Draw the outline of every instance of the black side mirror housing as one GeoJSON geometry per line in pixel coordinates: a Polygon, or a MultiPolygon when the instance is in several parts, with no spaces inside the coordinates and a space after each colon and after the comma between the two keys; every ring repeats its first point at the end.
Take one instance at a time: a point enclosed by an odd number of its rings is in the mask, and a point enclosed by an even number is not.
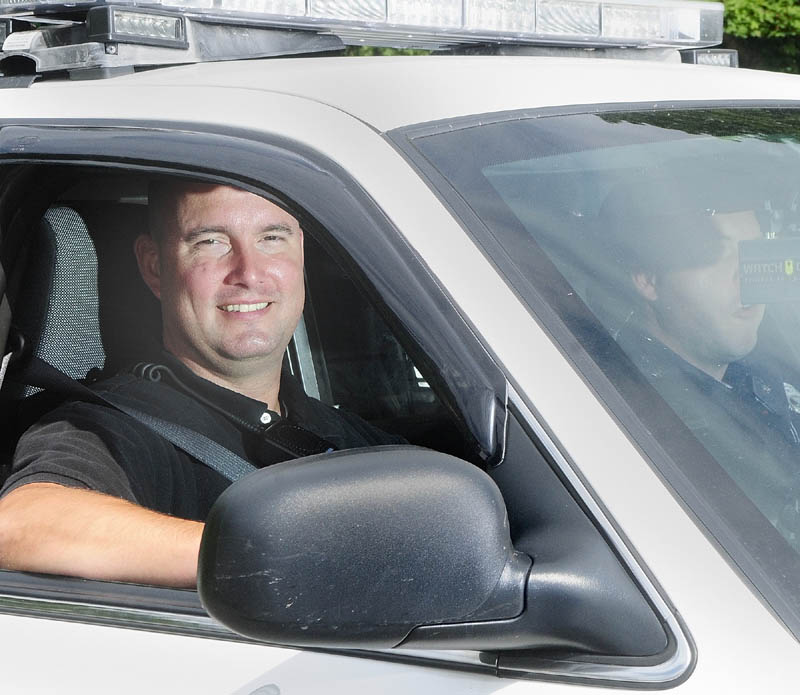
{"type": "MultiPolygon", "coordinates": [[[[407,446],[344,451],[290,461],[248,475],[225,491],[211,510],[201,545],[198,584],[200,598],[208,613],[235,632],[257,640],[290,645],[329,648],[387,648],[460,649],[528,654],[545,652],[663,659],[672,647],[661,620],[597,530],[555,477],[540,476],[532,484],[505,492],[535,517],[519,540],[537,560],[513,548],[504,500],[495,482],[479,468],[443,453],[407,446]]],[[[501,465],[535,468],[533,451],[501,465]]],[[[509,468],[513,480],[533,482],[509,468]]]]}
{"type": "Polygon", "coordinates": [[[525,592],[532,559],[513,549],[503,497],[492,480],[476,467],[453,457],[414,447],[381,447],[309,457],[281,464],[250,474],[226,490],[210,512],[201,544],[198,592],[209,614],[238,633],[259,640],[299,646],[389,648],[400,645],[416,627],[461,624],[494,624],[521,616],[525,607],[525,592]]]}

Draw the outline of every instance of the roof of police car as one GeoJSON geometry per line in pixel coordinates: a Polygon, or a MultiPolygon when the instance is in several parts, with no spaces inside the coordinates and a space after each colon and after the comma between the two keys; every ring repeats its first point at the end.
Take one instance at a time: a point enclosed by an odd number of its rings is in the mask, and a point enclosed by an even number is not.
{"type": "Polygon", "coordinates": [[[85,82],[35,83],[31,91],[53,88],[108,96],[119,89],[138,91],[149,87],[238,89],[280,93],[310,99],[348,113],[382,131],[411,124],[491,112],[579,104],[737,100],[800,100],[800,77],[776,73],[639,60],[578,59],[570,58],[483,56],[403,56],[395,57],[330,57],[284,58],[207,63],[161,68],[105,80],[85,82]]]}

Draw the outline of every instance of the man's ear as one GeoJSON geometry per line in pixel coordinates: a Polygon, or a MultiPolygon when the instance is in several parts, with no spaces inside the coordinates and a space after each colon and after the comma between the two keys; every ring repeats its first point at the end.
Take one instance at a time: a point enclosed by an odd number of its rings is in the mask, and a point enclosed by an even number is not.
{"type": "Polygon", "coordinates": [[[652,273],[639,271],[631,274],[633,284],[637,292],[645,299],[652,302],[658,300],[658,295],[656,285],[656,276],[652,273]]]}
{"type": "Polygon", "coordinates": [[[134,248],[140,273],[145,283],[159,300],[161,296],[160,267],[160,262],[158,248],[157,244],[150,234],[142,234],[135,239],[134,248]]]}

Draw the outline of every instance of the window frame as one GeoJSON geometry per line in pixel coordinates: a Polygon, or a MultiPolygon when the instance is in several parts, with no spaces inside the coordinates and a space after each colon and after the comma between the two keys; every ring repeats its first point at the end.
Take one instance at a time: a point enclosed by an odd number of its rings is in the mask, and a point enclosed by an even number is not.
{"type": "Polygon", "coordinates": [[[386,309],[389,326],[399,320],[432,363],[449,365],[442,385],[455,401],[450,405],[464,417],[487,462],[502,455],[506,394],[505,378],[489,354],[480,345],[446,293],[392,223],[358,183],[341,166],[301,143],[250,131],[175,123],[132,123],[121,121],[76,122],[71,120],[54,122],[33,120],[0,126],[0,163],[34,163],[110,167],[166,174],[193,176],[250,189],[286,208],[302,222],[327,230],[332,247],[326,249],[352,271],[354,280],[366,280],[360,287],[386,309]],[[269,181],[280,181],[279,192],[269,181]]]}
{"type": "MultiPolygon", "coordinates": [[[[0,125],[0,167],[25,164],[69,166],[181,175],[236,185],[269,197],[304,221],[327,231],[332,251],[338,259],[348,259],[355,276],[374,301],[403,326],[430,358],[430,365],[448,364],[447,377],[440,385],[452,395],[451,407],[465,414],[468,425],[480,441],[486,460],[502,453],[506,380],[425,266],[366,192],[336,163],[301,144],[258,133],[200,127],[196,124],[157,123],[50,121],[33,119],[0,125]],[[475,402],[475,393],[488,394],[484,402],[475,402]],[[280,190],[269,184],[279,180],[280,190]]],[[[194,591],[0,570],[0,613],[249,642],[207,617],[194,591]]],[[[429,664],[439,662],[447,666],[494,673],[494,667],[481,661],[476,653],[466,653],[458,657],[394,653],[380,656],[389,660],[429,664]]],[[[320,650],[351,655],[375,654],[358,650],[320,650]]]]}

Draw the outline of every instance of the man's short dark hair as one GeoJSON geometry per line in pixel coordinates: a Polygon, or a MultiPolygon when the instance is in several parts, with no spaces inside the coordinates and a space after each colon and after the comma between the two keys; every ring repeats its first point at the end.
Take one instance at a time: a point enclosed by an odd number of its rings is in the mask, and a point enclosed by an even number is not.
{"type": "Polygon", "coordinates": [[[176,223],[176,202],[178,198],[189,190],[207,187],[212,187],[216,184],[207,183],[187,178],[164,176],[151,179],[148,186],[148,223],[149,231],[154,240],[160,244],[166,236],[165,232],[176,223]]]}

